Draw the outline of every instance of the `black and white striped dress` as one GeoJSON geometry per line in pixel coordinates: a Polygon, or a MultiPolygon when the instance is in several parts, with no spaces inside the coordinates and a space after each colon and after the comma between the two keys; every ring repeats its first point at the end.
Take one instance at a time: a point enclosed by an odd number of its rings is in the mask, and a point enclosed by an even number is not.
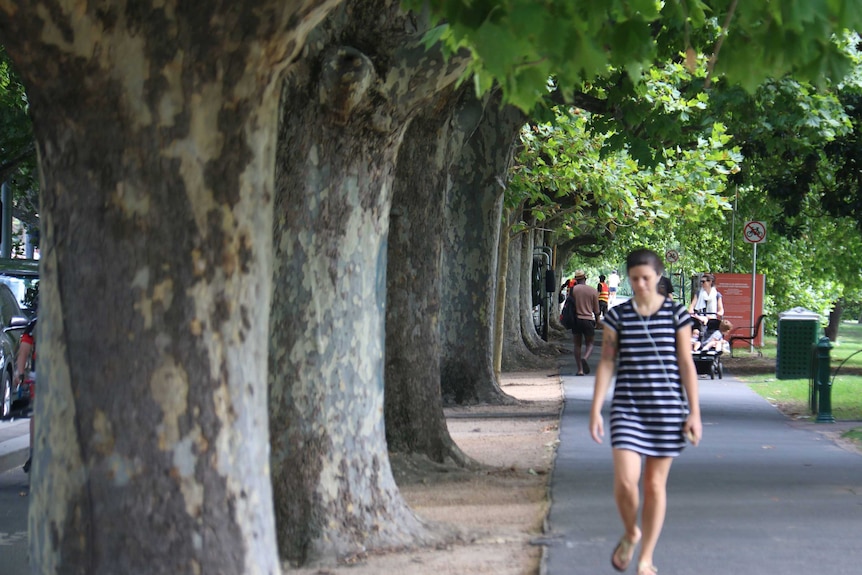
{"type": "Polygon", "coordinates": [[[653,316],[643,317],[634,310],[633,299],[608,310],[604,323],[618,334],[618,364],[610,417],[611,443],[614,448],[631,450],[647,456],[672,457],[678,456],[686,445],[682,428],[689,411],[682,386],[676,352],[676,336],[678,330],[690,325],[690,316],[684,307],[667,299],[653,316]]]}

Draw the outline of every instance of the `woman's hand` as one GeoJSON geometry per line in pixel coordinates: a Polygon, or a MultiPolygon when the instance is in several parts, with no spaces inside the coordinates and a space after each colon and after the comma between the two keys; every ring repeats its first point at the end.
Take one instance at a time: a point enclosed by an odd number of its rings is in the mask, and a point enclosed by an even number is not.
{"type": "Polygon", "coordinates": [[[683,427],[683,431],[686,438],[690,441],[692,445],[697,446],[702,438],[703,431],[701,419],[699,415],[689,415],[683,427]]]}
{"type": "Polygon", "coordinates": [[[602,439],[604,435],[603,418],[601,414],[591,414],[590,422],[589,425],[590,433],[594,441],[600,444],[602,443],[602,439]]]}

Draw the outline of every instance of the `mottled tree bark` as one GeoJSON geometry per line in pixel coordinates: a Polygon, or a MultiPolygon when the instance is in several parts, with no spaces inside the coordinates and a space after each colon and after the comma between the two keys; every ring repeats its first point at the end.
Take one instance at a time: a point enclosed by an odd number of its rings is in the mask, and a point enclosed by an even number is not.
{"type": "Polygon", "coordinates": [[[562,243],[558,243],[556,247],[557,251],[557,274],[558,272],[557,282],[558,286],[562,286],[563,281],[570,279],[565,276],[565,269],[574,254],[574,249],[562,243]]]}
{"type": "MultiPolygon", "coordinates": [[[[524,343],[522,310],[524,306],[530,304],[523,301],[522,287],[524,278],[523,267],[523,261],[525,252],[524,243],[530,244],[528,235],[523,232],[517,234],[509,240],[509,254],[506,278],[505,307],[505,314],[503,326],[502,355],[501,367],[503,371],[543,368],[552,365],[549,361],[534,354],[524,343]]],[[[529,329],[534,329],[531,319],[529,329]]]]}
{"type": "Polygon", "coordinates": [[[277,164],[274,291],[271,322],[270,389],[271,460],[279,548],[285,558],[296,563],[324,562],[373,549],[411,545],[429,540],[426,528],[406,506],[393,480],[385,439],[383,412],[387,234],[397,153],[410,119],[431,96],[455,81],[462,69],[458,61],[447,64],[419,43],[424,28],[416,17],[402,14],[396,1],[348,1],[309,38],[307,53],[285,84],[277,164]]]}
{"type": "Polygon", "coordinates": [[[497,287],[494,298],[495,311],[494,324],[494,337],[493,344],[494,348],[493,361],[495,375],[498,379],[502,371],[502,362],[504,343],[506,308],[506,298],[509,288],[508,282],[509,254],[511,237],[510,232],[513,215],[513,208],[503,207],[502,226],[500,230],[497,248],[497,267],[496,271],[497,287]]]}
{"type": "Polygon", "coordinates": [[[449,458],[464,466],[469,461],[450,437],[443,412],[440,385],[440,299],[442,267],[443,217],[449,168],[467,136],[481,117],[481,106],[468,89],[463,88],[457,92],[449,92],[410,124],[399,152],[390,218],[387,281],[385,401],[386,438],[390,453],[421,454],[439,463],[449,458]]]}
{"type": "MultiPolygon", "coordinates": [[[[555,357],[559,352],[547,342],[542,340],[536,329],[533,313],[533,287],[532,282],[533,276],[532,272],[534,248],[537,244],[537,237],[541,233],[534,231],[524,233],[524,239],[522,243],[521,266],[521,285],[520,296],[521,300],[520,309],[521,331],[525,346],[534,354],[544,357],[555,357]]],[[[536,224],[534,219],[532,226],[536,224]]],[[[542,289],[544,290],[544,283],[542,289]]]]}
{"type": "Polygon", "coordinates": [[[42,268],[39,334],[39,392],[30,498],[30,556],[32,572],[41,574],[279,573],[267,462],[266,344],[271,272],[271,226],[278,72],[298,53],[306,34],[335,2],[83,2],[46,0],[41,2],[0,2],[2,38],[27,86],[40,158],[42,185],[42,268]]]}
{"type": "Polygon", "coordinates": [[[465,146],[452,172],[452,183],[447,197],[444,253],[441,334],[443,344],[441,382],[444,399],[456,403],[495,403],[512,401],[501,390],[494,369],[495,296],[497,289],[497,247],[500,230],[504,182],[512,160],[517,133],[524,122],[523,113],[510,106],[500,107],[500,95],[495,95],[485,106],[481,121],[465,146]]]}

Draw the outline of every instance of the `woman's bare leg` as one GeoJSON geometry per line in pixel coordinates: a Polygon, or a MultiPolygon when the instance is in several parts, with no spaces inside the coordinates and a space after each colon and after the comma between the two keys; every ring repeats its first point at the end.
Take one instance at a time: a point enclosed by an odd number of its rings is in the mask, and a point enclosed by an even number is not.
{"type": "Polygon", "coordinates": [[[582,364],[582,353],[581,349],[583,342],[583,335],[579,333],[573,333],[574,349],[574,353],[575,361],[576,365],[577,375],[584,375],[582,364]]]}
{"type": "Polygon", "coordinates": [[[640,503],[639,486],[642,462],[640,455],[632,451],[621,449],[613,449],[614,469],[614,494],[619,513],[624,526],[625,532],[624,536],[632,543],[637,543],[641,538],[641,532],[637,524],[639,504],[640,503]]]}
{"type": "Polygon", "coordinates": [[[666,490],[667,480],[673,459],[668,457],[647,457],[644,472],[644,504],[642,524],[643,530],[643,537],[639,563],[653,564],[653,554],[662,529],[666,513],[667,502],[666,497],[666,490]]]}

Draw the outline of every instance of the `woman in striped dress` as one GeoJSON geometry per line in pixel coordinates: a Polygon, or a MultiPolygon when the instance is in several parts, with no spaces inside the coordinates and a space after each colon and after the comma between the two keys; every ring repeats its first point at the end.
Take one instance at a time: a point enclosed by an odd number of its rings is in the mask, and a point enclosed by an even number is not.
{"type": "Polygon", "coordinates": [[[624,571],[632,561],[637,544],[642,542],[637,575],[654,575],[653,554],[664,520],[666,508],[666,484],[672,461],[684,449],[686,436],[695,446],[700,441],[702,430],[695,367],[690,353],[691,319],[684,307],[659,294],[656,289],[664,269],[661,259],[653,251],[642,249],[631,252],[627,259],[627,272],[634,294],[632,299],[609,310],[605,319],[601,358],[597,369],[590,421],[590,431],[594,440],[601,443],[604,435],[604,423],[601,411],[615,367],[617,372],[611,407],[610,426],[615,476],[614,494],[625,532],[613,552],[611,562],[616,571],[624,571]],[[644,476],[643,513],[640,528],[637,521],[640,501],[639,485],[642,469],[644,476]]]}

